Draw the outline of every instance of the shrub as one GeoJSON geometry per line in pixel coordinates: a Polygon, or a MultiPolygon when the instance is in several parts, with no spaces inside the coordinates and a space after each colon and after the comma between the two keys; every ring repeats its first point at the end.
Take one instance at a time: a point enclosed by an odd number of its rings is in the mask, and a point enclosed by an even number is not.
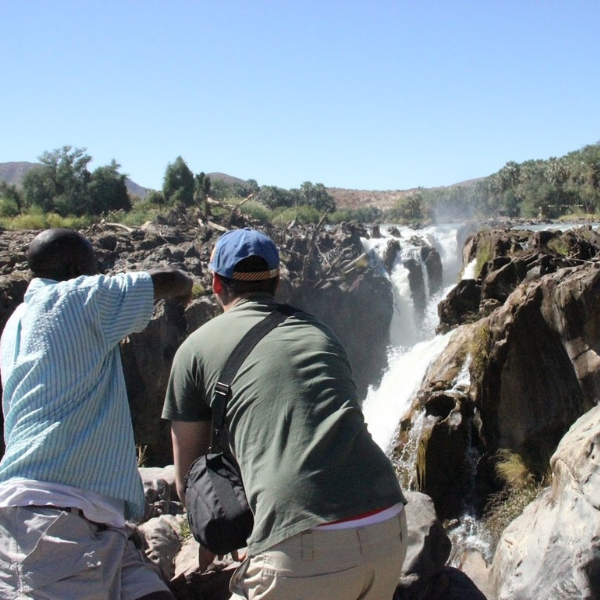
{"type": "Polygon", "coordinates": [[[63,217],[55,213],[48,213],[46,216],[46,227],[53,228],[83,229],[98,219],[94,219],[90,216],[84,216],[78,217],[70,215],[63,217]]]}
{"type": "Polygon", "coordinates": [[[119,223],[126,226],[133,227],[138,227],[149,221],[153,221],[161,211],[152,205],[143,203],[140,203],[135,209],[129,212],[119,211],[109,213],[106,217],[106,221],[119,223]]]}
{"type": "Polygon", "coordinates": [[[0,198],[0,217],[7,217],[9,218],[17,216],[19,213],[19,208],[16,201],[12,199],[6,198],[0,198]]]}
{"type": "Polygon", "coordinates": [[[322,213],[311,207],[304,205],[274,211],[275,215],[271,221],[274,226],[279,227],[284,227],[294,219],[303,224],[318,223],[322,217],[322,213]]]}
{"type": "Polygon", "coordinates": [[[247,201],[240,207],[240,211],[248,216],[253,219],[258,221],[263,224],[269,223],[273,216],[273,212],[268,209],[265,205],[260,202],[256,201],[247,201]]]}

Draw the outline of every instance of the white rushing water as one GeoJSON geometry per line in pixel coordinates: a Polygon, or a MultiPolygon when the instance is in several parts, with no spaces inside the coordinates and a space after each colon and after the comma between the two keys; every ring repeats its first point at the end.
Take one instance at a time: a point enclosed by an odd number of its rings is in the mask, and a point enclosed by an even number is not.
{"type": "MultiPolygon", "coordinates": [[[[396,259],[389,276],[383,266],[383,254],[391,238],[388,226],[381,229],[382,239],[363,240],[364,249],[371,255],[371,264],[391,280],[394,297],[394,313],[390,329],[390,345],[388,357],[388,367],[378,387],[371,387],[363,404],[363,412],[373,438],[384,451],[391,455],[397,436],[398,427],[408,411],[430,364],[444,351],[454,332],[441,335],[434,333],[438,323],[437,305],[462,278],[474,278],[476,265],[474,260],[462,269],[462,243],[458,239],[459,225],[433,227],[417,231],[402,227],[397,227],[401,234],[400,242],[402,250],[396,259]],[[420,253],[409,242],[414,235],[425,240],[439,252],[443,269],[443,290],[437,294],[427,294],[427,303],[424,313],[415,309],[410,289],[408,271],[403,265],[403,260],[410,258],[420,261],[420,253]]],[[[467,510],[448,533],[453,547],[449,563],[458,567],[464,550],[477,550],[489,564],[491,556],[491,547],[474,516],[467,510]]],[[[416,489],[416,458],[419,440],[426,418],[424,410],[413,416],[409,435],[399,455],[395,457],[395,467],[402,473],[403,483],[410,489],[416,489]]],[[[454,383],[456,389],[469,387],[468,365],[466,363],[454,383]]],[[[423,278],[427,285],[429,278],[423,278]]]]}
{"type": "MultiPolygon", "coordinates": [[[[370,432],[383,450],[389,451],[399,423],[409,408],[413,397],[417,391],[429,365],[444,350],[452,334],[436,335],[434,330],[438,324],[437,305],[458,281],[462,265],[457,236],[459,225],[441,225],[420,230],[396,226],[400,233],[401,252],[397,255],[391,273],[387,274],[383,266],[383,256],[389,241],[394,238],[390,234],[391,226],[381,227],[382,238],[363,240],[363,245],[370,256],[372,266],[380,270],[383,276],[388,276],[392,284],[394,299],[394,312],[390,328],[390,346],[388,360],[388,367],[379,386],[370,389],[363,405],[363,409],[370,432]],[[414,305],[409,284],[409,271],[402,263],[407,257],[420,261],[419,247],[409,242],[414,236],[423,239],[439,252],[443,269],[443,290],[437,294],[426,294],[427,304],[423,315],[414,305]]],[[[430,279],[424,275],[424,280],[427,285],[430,279]]]]}

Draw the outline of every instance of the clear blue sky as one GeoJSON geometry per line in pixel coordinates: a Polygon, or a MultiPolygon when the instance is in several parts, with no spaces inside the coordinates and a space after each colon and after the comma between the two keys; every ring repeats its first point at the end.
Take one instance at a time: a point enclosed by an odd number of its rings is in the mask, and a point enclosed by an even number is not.
{"type": "Polygon", "coordinates": [[[306,180],[332,187],[381,190],[448,185],[495,172],[507,162],[560,156],[600,140],[600,3],[596,0],[268,0],[0,0],[0,161],[34,161],[44,151],[67,145],[87,148],[95,168],[116,159],[131,178],[144,187],[161,188],[166,166],[181,154],[193,172],[218,172],[292,189],[306,180]]]}

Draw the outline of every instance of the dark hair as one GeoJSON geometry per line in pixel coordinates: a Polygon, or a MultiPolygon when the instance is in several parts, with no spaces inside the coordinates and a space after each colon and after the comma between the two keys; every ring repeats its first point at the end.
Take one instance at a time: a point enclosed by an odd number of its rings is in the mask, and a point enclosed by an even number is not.
{"type": "Polygon", "coordinates": [[[61,281],[81,275],[88,275],[97,272],[95,253],[89,240],[77,231],[64,228],[55,228],[43,231],[34,238],[30,244],[26,255],[29,267],[36,277],[45,277],[61,281]]]}
{"type": "MultiPolygon", "coordinates": [[[[254,281],[250,281],[228,278],[218,275],[229,296],[236,297],[247,293],[260,292],[265,292],[274,296],[277,289],[278,277],[271,278],[264,280],[254,281]]],[[[263,272],[269,270],[266,260],[258,256],[250,256],[238,262],[235,267],[235,272],[246,273],[263,272]]]]}

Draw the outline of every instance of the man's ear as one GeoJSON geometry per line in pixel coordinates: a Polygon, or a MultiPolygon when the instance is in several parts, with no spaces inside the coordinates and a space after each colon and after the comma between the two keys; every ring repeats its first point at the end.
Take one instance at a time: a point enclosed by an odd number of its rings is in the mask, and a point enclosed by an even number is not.
{"type": "Polygon", "coordinates": [[[216,295],[220,295],[221,294],[223,289],[223,285],[217,273],[213,272],[212,281],[212,287],[213,291],[216,295]]]}

